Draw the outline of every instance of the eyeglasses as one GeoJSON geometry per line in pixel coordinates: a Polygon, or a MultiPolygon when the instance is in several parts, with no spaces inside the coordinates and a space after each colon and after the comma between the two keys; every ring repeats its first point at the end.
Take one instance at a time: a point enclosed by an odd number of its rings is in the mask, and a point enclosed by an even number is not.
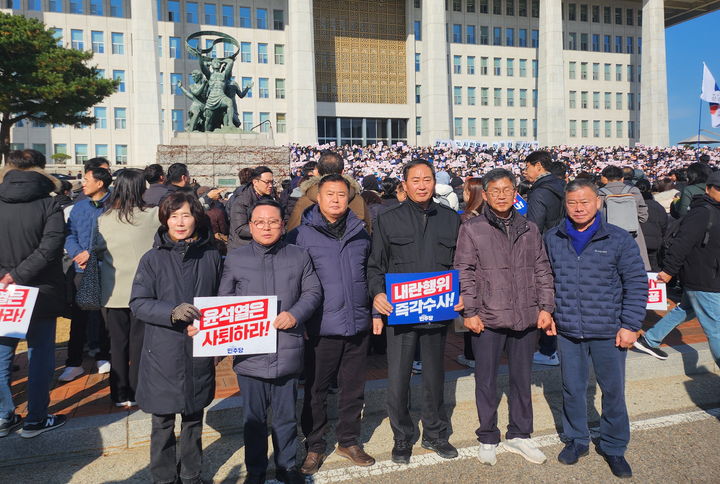
{"type": "Polygon", "coordinates": [[[515,192],[515,188],[505,188],[501,190],[497,189],[488,190],[486,193],[492,197],[496,198],[500,196],[501,194],[507,196],[511,196],[515,192]]]}
{"type": "Polygon", "coordinates": [[[266,184],[267,185],[274,185],[274,180],[269,180],[257,179],[257,180],[266,184]]]}
{"type": "Polygon", "coordinates": [[[262,229],[266,228],[275,229],[280,228],[282,221],[278,219],[274,219],[270,220],[254,220],[250,222],[258,229],[262,229]]]}

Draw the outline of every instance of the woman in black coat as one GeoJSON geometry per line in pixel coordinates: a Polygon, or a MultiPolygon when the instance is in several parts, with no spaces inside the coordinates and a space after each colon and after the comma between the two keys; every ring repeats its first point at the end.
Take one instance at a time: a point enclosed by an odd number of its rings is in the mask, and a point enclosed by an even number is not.
{"type": "Polygon", "coordinates": [[[212,402],[215,389],[215,376],[213,358],[193,358],[192,336],[198,331],[191,324],[200,317],[200,312],[193,304],[194,297],[216,296],[222,271],[222,258],[213,243],[208,220],[197,198],[189,193],[179,191],[171,194],[161,203],[159,213],[161,225],[156,235],[154,247],[141,258],[133,284],[130,305],[133,315],[146,323],[136,398],[139,408],[152,415],[151,458],[150,470],[154,482],[173,483],[179,477],[182,483],[201,482],[202,452],[201,434],[204,408],[212,402]],[[180,414],[182,419],[180,442],[181,450],[179,476],[177,474],[174,427],[176,414],[180,414]]]}
{"type": "Polygon", "coordinates": [[[644,235],[647,248],[650,265],[653,272],[660,272],[658,257],[658,252],[661,248],[668,224],[668,215],[663,206],[653,198],[651,191],[651,185],[649,181],[645,179],[639,179],[636,186],[640,191],[648,207],[648,220],[641,224],[642,231],[644,235]]]}

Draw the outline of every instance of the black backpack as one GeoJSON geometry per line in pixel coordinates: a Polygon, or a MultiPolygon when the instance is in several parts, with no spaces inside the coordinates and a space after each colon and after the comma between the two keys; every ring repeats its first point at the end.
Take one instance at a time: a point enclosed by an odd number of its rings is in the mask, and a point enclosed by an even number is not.
{"type": "MultiPolygon", "coordinates": [[[[681,223],[684,217],[679,219],[675,219],[671,217],[669,222],[660,248],[658,252],[658,262],[661,268],[662,267],[666,256],[680,231],[681,223]]],[[[700,247],[705,248],[709,242],[710,238],[710,232],[713,226],[716,222],[715,220],[717,216],[716,209],[713,207],[709,207],[709,218],[705,229],[705,233],[702,241],[700,247]]]]}

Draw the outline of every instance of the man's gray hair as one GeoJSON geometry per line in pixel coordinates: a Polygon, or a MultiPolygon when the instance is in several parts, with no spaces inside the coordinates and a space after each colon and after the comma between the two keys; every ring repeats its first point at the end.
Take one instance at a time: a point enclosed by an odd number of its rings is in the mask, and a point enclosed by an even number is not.
{"type": "Polygon", "coordinates": [[[505,178],[509,179],[514,187],[517,186],[516,182],[516,178],[513,173],[508,170],[501,168],[498,168],[491,170],[484,175],[483,174],[482,180],[483,190],[486,191],[489,183],[505,178]]]}
{"type": "Polygon", "coordinates": [[[596,196],[599,195],[599,190],[596,184],[592,180],[584,178],[576,178],[568,183],[565,188],[565,193],[573,192],[580,190],[584,188],[590,188],[596,196]]]}

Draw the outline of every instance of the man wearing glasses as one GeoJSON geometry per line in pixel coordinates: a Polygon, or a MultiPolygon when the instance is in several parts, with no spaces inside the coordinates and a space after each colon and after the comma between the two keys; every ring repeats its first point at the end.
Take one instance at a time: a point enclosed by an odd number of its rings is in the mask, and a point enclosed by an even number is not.
{"type": "Polygon", "coordinates": [[[249,183],[240,192],[232,203],[230,211],[230,230],[228,244],[228,251],[243,246],[248,245],[252,239],[249,222],[251,208],[260,200],[267,199],[276,200],[274,189],[274,180],[272,170],[266,166],[259,166],[254,169],[249,183]]]}
{"type": "Polygon", "coordinates": [[[461,293],[465,302],[464,324],[472,333],[472,345],[475,358],[476,405],[480,425],[476,432],[479,441],[478,458],[483,464],[492,465],[496,464],[496,451],[501,435],[497,425],[498,400],[496,382],[500,359],[504,349],[508,360],[510,387],[508,398],[509,410],[509,423],[503,447],[533,463],[542,464],[547,459],[530,438],[533,428],[531,385],[531,373],[537,328],[553,335],[551,314],[554,309],[553,277],[539,228],[518,213],[513,206],[516,193],[516,180],[512,173],[504,169],[493,169],[483,177],[483,197],[486,203],[480,215],[464,223],[460,228],[454,263],[460,274],[461,293]]]}
{"type": "Polygon", "coordinates": [[[250,211],[249,229],[252,239],[249,244],[229,253],[226,259],[218,296],[255,296],[276,295],[278,300],[277,316],[272,325],[278,330],[276,353],[236,356],[233,363],[244,402],[245,461],[247,469],[246,483],[264,483],[268,461],[267,452],[267,409],[272,408],[272,426],[276,479],[286,483],[301,483],[305,481],[297,469],[296,456],[297,419],[295,409],[298,379],[303,369],[305,323],[322,303],[322,289],[309,254],[306,249],[290,244],[281,239],[284,227],[282,209],[276,201],[262,198],[250,211]]]}

